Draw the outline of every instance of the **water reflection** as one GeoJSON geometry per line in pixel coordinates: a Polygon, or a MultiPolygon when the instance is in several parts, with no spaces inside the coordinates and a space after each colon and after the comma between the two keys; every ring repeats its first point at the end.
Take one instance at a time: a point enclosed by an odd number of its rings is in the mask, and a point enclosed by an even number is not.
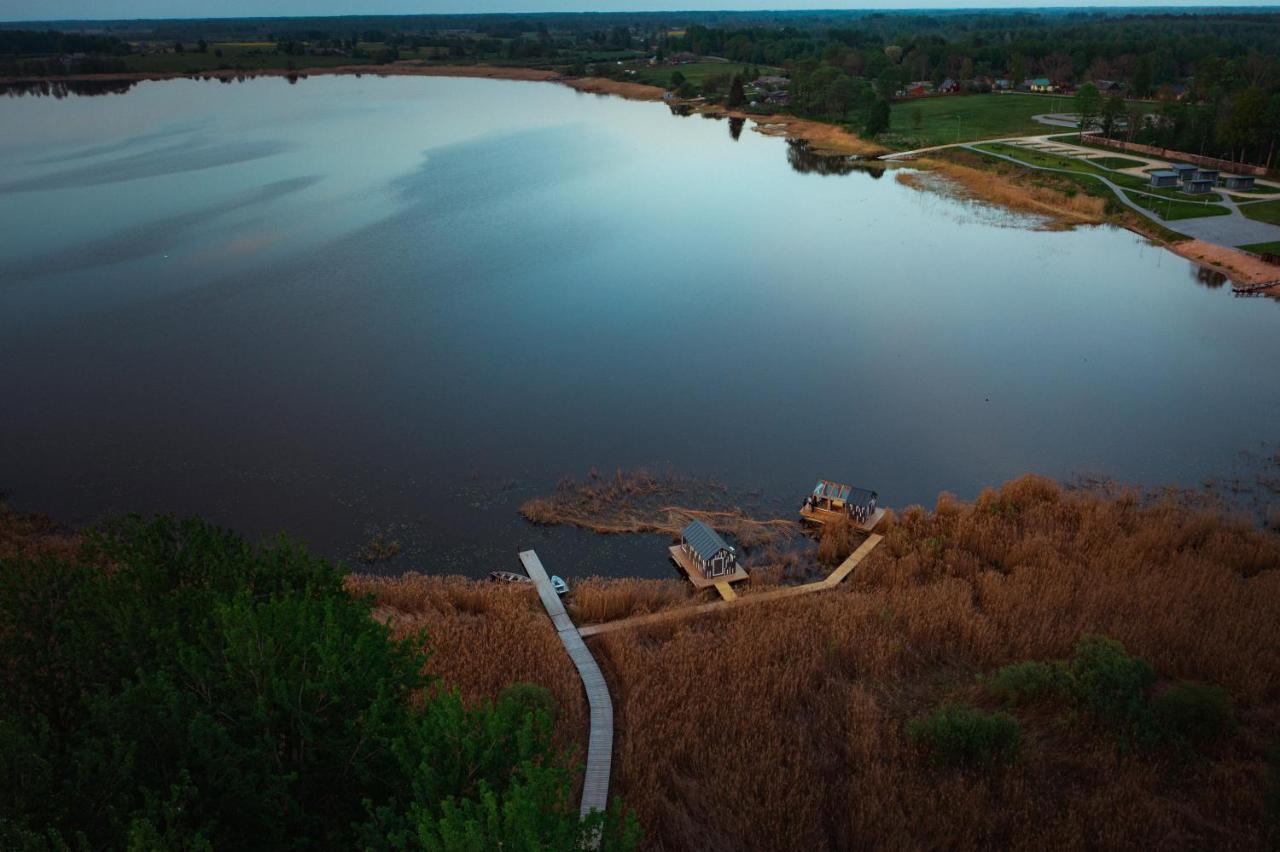
{"type": "Polygon", "coordinates": [[[812,151],[807,141],[802,139],[788,140],[787,159],[793,170],[799,173],[842,176],[857,171],[865,173],[874,179],[881,179],[886,167],[879,161],[858,159],[852,156],[823,154],[812,151]]]}
{"type": "Polygon", "coordinates": [[[0,89],[7,97],[50,97],[62,99],[72,95],[85,96],[124,94],[138,84],[136,80],[42,80],[40,81],[13,81],[0,84],[0,89]]]}
{"type": "Polygon", "coordinates": [[[730,117],[728,123],[730,136],[732,140],[737,141],[740,137],[745,123],[745,119],[741,117],[730,117]]]}
{"type": "Polygon", "coordinates": [[[1219,289],[1226,283],[1227,277],[1223,274],[1209,267],[1195,267],[1192,273],[1198,284],[1210,289],[1219,289]]]}

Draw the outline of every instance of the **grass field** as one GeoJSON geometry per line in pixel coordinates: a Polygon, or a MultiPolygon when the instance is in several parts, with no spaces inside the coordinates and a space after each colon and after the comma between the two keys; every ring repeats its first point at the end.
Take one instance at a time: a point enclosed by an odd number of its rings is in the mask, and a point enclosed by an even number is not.
{"type": "Polygon", "coordinates": [[[1280,225],[1280,200],[1266,201],[1238,205],[1240,210],[1247,218],[1276,225],[1280,225]]]}
{"type": "Polygon", "coordinates": [[[1218,194],[1190,195],[1174,189],[1151,187],[1148,181],[1138,177],[1112,171],[1096,164],[1097,160],[1086,160],[1054,154],[1034,149],[996,143],[980,145],[981,149],[1012,157],[1028,164],[1048,168],[1063,169],[1086,174],[1099,175],[1127,189],[1155,194],[1167,198],[1193,203],[1208,201],[1221,201],[1218,194]]]}
{"type": "Polygon", "coordinates": [[[1020,94],[984,94],[965,96],[948,96],[895,102],[891,109],[891,130],[880,137],[886,145],[902,150],[1005,136],[1037,134],[1047,132],[1049,128],[1032,120],[1033,115],[1070,110],[1071,99],[1020,94]]]}
{"type": "Polygon", "coordinates": [[[718,75],[730,75],[741,72],[745,68],[759,68],[761,75],[770,75],[781,74],[781,69],[768,66],[745,65],[740,63],[707,61],[679,65],[661,65],[636,68],[635,82],[668,87],[672,76],[677,71],[695,85],[700,85],[707,76],[718,75]]]}
{"type": "MultiPolygon", "coordinates": [[[[1270,242],[1239,246],[1239,248],[1249,251],[1261,254],[1275,254],[1280,255],[1280,240],[1270,242]]],[[[1280,269],[1277,273],[1280,274],[1280,269]]]]}
{"type": "Polygon", "coordinates": [[[1144,162],[1123,157],[1107,156],[1101,157],[1090,157],[1088,161],[1108,169],[1124,169],[1135,168],[1143,166],[1144,162]]]}
{"type": "Polygon", "coordinates": [[[1208,204],[1164,198],[1156,198],[1138,193],[1126,191],[1125,195],[1132,201],[1145,209],[1150,210],[1162,219],[1168,221],[1222,215],[1228,215],[1231,211],[1220,205],[1208,204]]]}

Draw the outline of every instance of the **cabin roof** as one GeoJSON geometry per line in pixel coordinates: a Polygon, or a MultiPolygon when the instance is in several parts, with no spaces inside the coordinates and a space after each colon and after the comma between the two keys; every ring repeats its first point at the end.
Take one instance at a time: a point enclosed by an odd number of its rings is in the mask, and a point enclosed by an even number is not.
{"type": "Polygon", "coordinates": [[[838,500],[857,505],[866,505],[878,496],[877,492],[821,479],[812,491],[815,496],[838,500]]]}
{"type": "Polygon", "coordinates": [[[1169,168],[1176,172],[1197,171],[1198,167],[1188,164],[1174,164],[1169,168]]]}
{"type": "Polygon", "coordinates": [[[701,521],[693,520],[684,529],[682,533],[684,540],[694,551],[704,561],[712,559],[720,550],[734,551],[718,533],[701,521]]]}
{"type": "Polygon", "coordinates": [[[1178,173],[1170,170],[1159,170],[1151,172],[1151,176],[1157,178],[1168,178],[1172,177],[1174,178],[1178,177],[1178,173]]]}

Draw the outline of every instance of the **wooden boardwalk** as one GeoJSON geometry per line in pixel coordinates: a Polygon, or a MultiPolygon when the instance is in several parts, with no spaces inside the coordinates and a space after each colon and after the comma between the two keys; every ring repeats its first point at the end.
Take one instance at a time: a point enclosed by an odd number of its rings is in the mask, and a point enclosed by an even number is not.
{"type": "Polygon", "coordinates": [[[613,736],[613,708],[608,688],[601,671],[551,585],[548,575],[534,551],[522,551],[519,556],[529,577],[534,581],[540,598],[581,678],[588,699],[590,720],[587,758],[580,809],[580,816],[585,817],[593,810],[605,811],[607,807],[613,736]]]}
{"type": "Polygon", "coordinates": [[[578,632],[582,638],[625,629],[630,629],[707,613],[727,611],[740,606],[791,597],[831,589],[840,584],[874,549],[883,539],[882,535],[872,534],[843,562],[827,577],[820,581],[742,596],[715,602],[663,611],[580,628],[578,632]]]}

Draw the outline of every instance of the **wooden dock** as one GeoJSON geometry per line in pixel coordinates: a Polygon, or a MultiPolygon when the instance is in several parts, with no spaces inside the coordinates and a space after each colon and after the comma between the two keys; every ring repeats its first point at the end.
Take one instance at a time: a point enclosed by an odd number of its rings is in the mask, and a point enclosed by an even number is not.
{"type": "Polygon", "coordinates": [[[669,610],[593,625],[584,626],[577,631],[582,638],[620,630],[636,628],[697,615],[728,611],[745,605],[777,600],[831,589],[839,585],[875,548],[884,538],[878,534],[872,534],[829,575],[824,579],[806,584],[729,598],[721,601],[669,610]]]}
{"type": "Polygon", "coordinates": [[[736,565],[733,572],[717,577],[709,578],[704,576],[691,561],[679,544],[669,547],[669,552],[672,559],[697,589],[712,587],[718,587],[722,584],[731,584],[749,579],[749,575],[740,565],[736,565]]]}
{"type": "MultiPolygon", "coordinates": [[[[801,520],[823,525],[833,520],[849,518],[848,514],[822,509],[812,509],[804,507],[800,510],[801,520]]],[[[885,516],[886,510],[879,507],[870,517],[867,522],[863,523],[854,522],[855,528],[862,532],[871,533],[885,516]]]]}
{"type": "Polygon", "coordinates": [[[580,815],[585,818],[592,810],[605,811],[607,807],[613,736],[613,708],[608,688],[601,671],[551,585],[548,575],[535,552],[531,550],[520,552],[519,557],[526,571],[535,584],[540,598],[581,678],[588,701],[590,719],[588,749],[580,811],[580,815]]]}

